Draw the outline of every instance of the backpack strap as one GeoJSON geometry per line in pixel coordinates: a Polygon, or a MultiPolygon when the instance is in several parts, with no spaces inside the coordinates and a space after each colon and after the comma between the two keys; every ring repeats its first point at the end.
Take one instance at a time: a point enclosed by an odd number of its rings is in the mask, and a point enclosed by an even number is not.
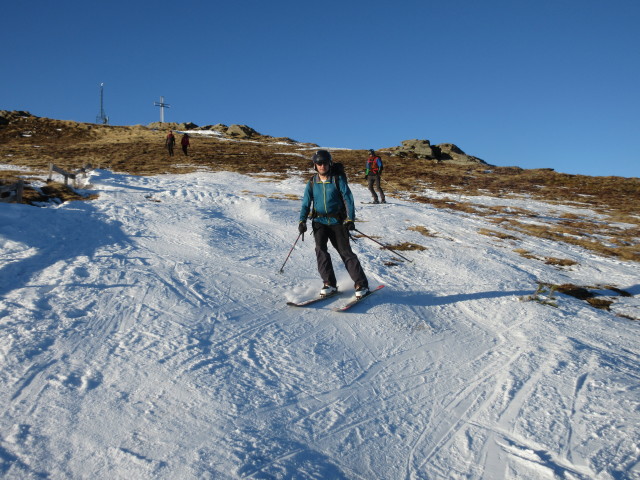
{"type": "Polygon", "coordinates": [[[342,202],[342,209],[337,218],[338,218],[343,221],[347,219],[348,217],[348,211],[347,204],[341,192],[338,180],[340,176],[341,175],[334,175],[334,182],[342,202]]]}
{"type": "Polygon", "coordinates": [[[314,207],[314,198],[313,193],[314,185],[317,174],[314,174],[310,179],[308,183],[309,187],[310,199],[311,200],[310,211],[311,212],[310,217],[311,219],[316,218],[317,214],[314,207]]]}

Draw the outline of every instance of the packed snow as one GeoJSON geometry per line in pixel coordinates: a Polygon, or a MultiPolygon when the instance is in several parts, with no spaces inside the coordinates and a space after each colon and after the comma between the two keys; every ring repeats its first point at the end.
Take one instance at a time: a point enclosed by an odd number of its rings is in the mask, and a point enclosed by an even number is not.
{"type": "MultiPolygon", "coordinates": [[[[296,239],[300,199],[308,174],[285,179],[220,172],[144,177],[96,170],[84,190],[99,194],[98,200],[36,206],[0,203],[0,477],[12,479],[192,479],[640,479],[640,323],[615,314],[640,318],[640,271],[637,264],[598,256],[574,246],[526,237],[516,243],[477,233],[482,227],[498,228],[483,218],[390,197],[387,205],[364,205],[370,194],[354,180],[358,230],[389,246],[409,241],[427,249],[401,252],[408,262],[363,236],[352,243],[373,286],[387,286],[344,314],[331,310],[352,298],[353,285],[332,249],[341,295],[304,309],[287,306],[286,301],[315,297],[320,287],[311,237],[298,242],[280,274],[279,270],[296,239]],[[608,313],[575,298],[557,294],[554,307],[534,298],[539,283],[618,286],[635,296],[618,298],[608,313]],[[575,260],[574,267],[557,267],[513,252],[516,247],[544,256],[575,260]],[[426,236],[409,227],[426,227],[434,236],[426,236]]],[[[485,201],[552,214],[578,209],[521,199],[491,199],[485,201]]]]}

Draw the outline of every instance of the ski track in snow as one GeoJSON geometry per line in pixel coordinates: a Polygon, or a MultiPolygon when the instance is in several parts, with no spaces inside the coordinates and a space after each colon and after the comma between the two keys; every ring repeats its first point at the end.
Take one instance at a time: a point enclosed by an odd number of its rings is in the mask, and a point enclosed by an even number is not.
{"type": "MultiPolygon", "coordinates": [[[[405,253],[415,261],[388,268],[383,262],[394,255],[362,237],[353,243],[372,284],[383,283],[388,287],[344,315],[330,311],[349,295],[301,309],[286,306],[285,301],[313,296],[319,286],[311,237],[297,245],[282,274],[277,273],[296,236],[299,201],[272,197],[274,193],[301,195],[305,178],[270,182],[227,172],[141,177],[98,171],[91,180],[100,200],[43,208],[0,204],[0,380],[0,476],[7,478],[302,478],[361,479],[640,478],[639,323],[621,319],[565,296],[557,309],[519,299],[534,292],[538,281],[561,283],[612,283],[638,290],[638,265],[594,256],[571,246],[527,238],[528,248],[540,254],[579,260],[579,265],[567,271],[518,256],[511,245],[478,234],[484,219],[395,199],[383,208],[359,204],[368,197],[365,187],[352,183],[361,230],[390,244],[407,241],[427,246],[428,250],[405,253]],[[424,225],[439,235],[428,238],[406,227],[424,225]]],[[[352,284],[334,252],[333,257],[342,290],[351,293],[352,284]]]]}

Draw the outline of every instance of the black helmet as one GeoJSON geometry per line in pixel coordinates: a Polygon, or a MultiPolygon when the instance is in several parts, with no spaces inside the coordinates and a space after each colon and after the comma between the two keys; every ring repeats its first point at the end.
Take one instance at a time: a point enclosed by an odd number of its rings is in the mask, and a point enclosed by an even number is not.
{"type": "Polygon", "coordinates": [[[331,167],[333,163],[331,153],[326,150],[319,150],[313,155],[312,160],[314,164],[327,164],[331,167]]]}
{"type": "Polygon", "coordinates": [[[369,149],[370,156],[371,155],[375,155],[375,151],[373,149],[369,149]]]}

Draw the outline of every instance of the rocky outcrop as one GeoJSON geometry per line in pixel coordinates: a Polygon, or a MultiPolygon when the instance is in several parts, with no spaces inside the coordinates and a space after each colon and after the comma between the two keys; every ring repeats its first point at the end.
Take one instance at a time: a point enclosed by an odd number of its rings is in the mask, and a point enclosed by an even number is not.
{"type": "Polygon", "coordinates": [[[395,152],[399,154],[406,153],[404,154],[410,153],[420,158],[428,158],[433,159],[437,156],[435,151],[431,145],[429,140],[423,140],[415,139],[413,140],[408,140],[402,141],[400,147],[394,147],[388,150],[395,152]]]}
{"type": "Polygon", "coordinates": [[[235,124],[228,126],[222,123],[214,125],[208,125],[194,128],[194,130],[205,131],[215,131],[223,134],[230,137],[239,138],[243,139],[261,136],[257,131],[250,127],[246,125],[239,125],[235,124]]]}
{"type": "Polygon", "coordinates": [[[148,125],[147,127],[151,129],[162,130],[173,130],[182,131],[186,130],[209,131],[216,131],[226,136],[241,139],[246,139],[256,137],[261,137],[261,134],[252,128],[246,125],[242,125],[234,124],[229,126],[222,124],[199,126],[193,123],[188,122],[188,123],[155,122],[148,125]]]}
{"type": "Polygon", "coordinates": [[[0,110],[0,125],[7,125],[12,122],[20,118],[35,117],[27,111],[16,111],[0,110]]]}
{"type": "Polygon", "coordinates": [[[178,131],[191,130],[197,128],[196,124],[189,122],[182,123],[168,122],[154,122],[147,125],[147,128],[155,130],[180,130],[178,131]]]}
{"type": "Polygon", "coordinates": [[[234,124],[234,125],[229,126],[225,135],[240,138],[250,138],[255,136],[259,136],[260,134],[252,128],[245,125],[238,125],[234,124]]]}
{"type": "Polygon", "coordinates": [[[387,149],[392,156],[419,158],[461,165],[472,164],[489,165],[483,160],[474,156],[468,155],[457,146],[451,143],[444,143],[435,145],[431,145],[429,140],[414,139],[402,141],[400,146],[387,149]]]}
{"type": "Polygon", "coordinates": [[[215,131],[223,134],[226,133],[229,127],[226,125],[219,123],[220,124],[212,125],[208,125],[195,128],[194,130],[205,131],[215,131]]]}

